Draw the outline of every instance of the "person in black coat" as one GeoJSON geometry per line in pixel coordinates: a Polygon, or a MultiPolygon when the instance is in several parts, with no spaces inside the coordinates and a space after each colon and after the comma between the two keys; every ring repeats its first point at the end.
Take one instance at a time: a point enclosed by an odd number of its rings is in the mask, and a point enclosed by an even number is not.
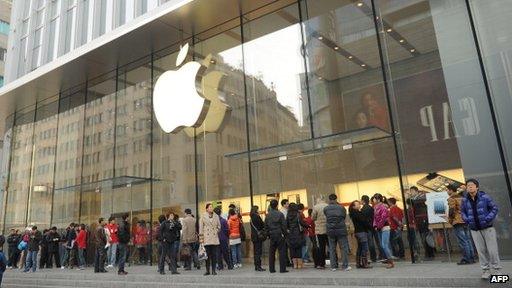
{"type": "Polygon", "coordinates": [[[20,253],[20,249],[19,251],[18,246],[21,241],[21,235],[19,234],[19,230],[13,228],[12,230],[11,228],[11,234],[7,237],[8,249],[8,262],[7,266],[10,267],[17,269],[17,263],[19,259],[20,253]]]}
{"type": "Polygon", "coordinates": [[[283,213],[282,213],[277,210],[278,202],[275,198],[270,201],[270,209],[265,220],[265,228],[268,233],[270,239],[269,258],[269,269],[270,273],[275,273],[275,257],[276,251],[279,251],[280,273],[284,273],[288,272],[286,269],[287,260],[286,251],[286,247],[285,243],[287,235],[286,221],[283,213]]]}
{"type": "Polygon", "coordinates": [[[61,239],[60,235],[57,230],[57,226],[56,228],[55,226],[50,229],[47,236],[48,240],[48,251],[47,268],[52,268],[53,266],[53,261],[55,261],[55,267],[59,268],[60,266],[59,245],[59,241],[60,243],[61,239]]]}
{"type": "Polygon", "coordinates": [[[368,241],[372,239],[368,239],[368,232],[372,227],[369,223],[368,215],[362,212],[363,207],[359,201],[355,200],[350,204],[349,209],[349,215],[354,225],[354,230],[355,236],[357,240],[358,245],[356,255],[356,268],[371,268],[368,264],[367,252],[368,250],[368,241]]]}
{"type": "Polygon", "coordinates": [[[259,207],[255,205],[251,209],[250,215],[251,233],[251,240],[253,244],[254,254],[254,264],[255,270],[261,272],[266,271],[261,266],[262,249],[263,243],[266,239],[267,235],[265,229],[265,225],[259,213],[259,207]]]}
{"type": "Polygon", "coordinates": [[[292,261],[295,269],[303,268],[302,248],[306,243],[304,232],[305,228],[309,227],[303,220],[300,216],[298,209],[298,205],[294,203],[289,204],[288,212],[286,217],[286,221],[288,232],[288,241],[290,249],[292,261]]]}
{"type": "Polygon", "coordinates": [[[50,268],[48,264],[48,260],[49,256],[48,249],[49,242],[48,241],[48,234],[49,230],[48,229],[44,229],[42,235],[43,236],[40,243],[40,255],[39,268],[41,269],[46,268],[50,268]]]}

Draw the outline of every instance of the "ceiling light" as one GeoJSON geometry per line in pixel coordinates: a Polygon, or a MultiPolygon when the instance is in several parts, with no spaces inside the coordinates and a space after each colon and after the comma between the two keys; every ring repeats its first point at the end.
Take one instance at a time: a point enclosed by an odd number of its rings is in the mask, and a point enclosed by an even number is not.
{"type": "Polygon", "coordinates": [[[338,50],[339,48],[340,47],[336,46],[335,45],[334,50],[338,50]]]}
{"type": "Polygon", "coordinates": [[[364,3],[360,2],[358,3],[357,4],[358,8],[359,7],[363,6],[363,4],[364,3]]]}
{"type": "Polygon", "coordinates": [[[323,38],[324,37],[320,36],[319,35],[318,40],[323,40],[323,38]]]}
{"type": "Polygon", "coordinates": [[[387,33],[392,32],[392,29],[390,28],[385,31],[389,32],[387,33]]]}
{"type": "Polygon", "coordinates": [[[411,49],[410,52],[413,53],[417,50],[414,49],[411,49]]]}
{"type": "Polygon", "coordinates": [[[404,43],[406,41],[404,39],[400,39],[399,41],[400,43],[404,43]]]}
{"type": "Polygon", "coordinates": [[[361,64],[361,67],[366,67],[366,64],[361,64]]]}
{"type": "Polygon", "coordinates": [[[354,57],[352,56],[348,56],[348,59],[352,59],[354,57]]]}

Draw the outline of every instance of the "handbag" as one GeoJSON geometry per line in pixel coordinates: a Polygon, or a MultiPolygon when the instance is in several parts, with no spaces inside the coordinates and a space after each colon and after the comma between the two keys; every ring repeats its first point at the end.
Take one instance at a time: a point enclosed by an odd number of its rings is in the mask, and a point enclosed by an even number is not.
{"type": "Polygon", "coordinates": [[[207,256],[206,250],[204,246],[204,244],[200,244],[198,251],[198,260],[200,261],[209,259],[208,258],[208,254],[207,256]]]}
{"type": "Polygon", "coordinates": [[[433,231],[429,231],[426,235],[425,237],[425,241],[427,245],[431,248],[435,248],[434,236],[432,232],[433,231]]]}
{"type": "Polygon", "coordinates": [[[190,245],[188,244],[184,244],[181,249],[180,252],[180,259],[186,260],[190,259],[192,251],[191,251],[192,249],[190,245]]]}
{"type": "Polygon", "coordinates": [[[257,233],[257,239],[261,241],[265,241],[266,240],[268,236],[265,230],[266,229],[259,230],[257,229],[251,219],[250,223],[251,225],[257,233]]]}
{"type": "Polygon", "coordinates": [[[246,239],[246,232],[242,221],[240,218],[239,223],[240,227],[239,231],[240,229],[240,237],[241,241],[245,241],[246,239]]]}

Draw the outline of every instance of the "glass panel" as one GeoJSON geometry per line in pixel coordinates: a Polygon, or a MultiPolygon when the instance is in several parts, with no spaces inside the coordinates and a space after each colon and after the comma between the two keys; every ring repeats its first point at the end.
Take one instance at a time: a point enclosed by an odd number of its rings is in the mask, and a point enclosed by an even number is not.
{"type": "Polygon", "coordinates": [[[494,106],[498,120],[502,142],[507,162],[509,177],[512,178],[512,130],[508,128],[512,120],[512,114],[508,112],[512,106],[512,31],[508,28],[512,26],[512,18],[509,16],[512,11],[512,2],[504,0],[493,1],[485,3],[475,0],[470,1],[483,58],[494,106]]]}
{"type": "Polygon", "coordinates": [[[82,167],[82,159],[84,128],[85,92],[83,90],[64,97],[60,100],[60,107],[57,146],[55,184],[55,189],[53,203],[52,225],[59,227],[64,227],[70,223],[78,221],[80,208],[80,190],[82,167]]]}
{"type": "Polygon", "coordinates": [[[7,198],[6,198],[8,179],[10,171],[11,151],[11,145],[13,133],[14,115],[11,115],[5,118],[5,131],[0,140],[3,144],[1,145],[0,152],[0,204],[2,208],[0,212],[0,231],[4,232],[4,222],[6,202],[7,198]]]}
{"type": "MultiPolygon", "coordinates": [[[[421,193],[407,191],[412,200],[415,224],[421,235],[426,258],[446,255],[447,246],[443,236],[442,224],[427,218],[425,202],[425,193],[446,191],[445,185],[452,183],[458,185],[468,176],[480,179],[481,189],[492,196],[501,209],[495,224],[502,253],[508,256],[512,253],[508,244],[511,228],[509,197],[497,147],[495,131],[492,122],[485,89],[469,21],[466,4],[463,0],[443,1],[379,1],[379,23],[390,81],[391,95],[397,112],[396,117],[400,133],[399,137],[403,158],[403,169],[404,181],[409,186],[419,186],[421,193]],[[435,243],[437,256],[425,241],[430,229],[439,241],[435,243]]],[[[451,245],[457,243],[452,234],[451,245]]]]}
{"type": "Polygon", "coordinates": [[[91,224],[97,222],[99,217],[108,218],[113,211],[114,197],[112,192],[113,182],[115,127],[115,102],[116,94],[115,92],[116,82],[115,76],[111,78],[88,88],[87,94],[85,114],[84,151],[80,216],[80,222],[91,224]]]}
{"type": "Polygon", "coordinates": [[[34,131],[33,158],[31,186],[29,191],[28,218],[27,222],[42,227],[49,227],[51,219],[51,213],[47,213],[52,210],[52,199],[54,187],[54,175],[57,135],[58,113],[58,97],[51,97],[53,102],[38,104],[36,115],[36,121],[34,131]]]}
{"type": "Polygon", "coordinates": [[[386,131],[390,131],[389,117],[382,79],[380,60],[371,9],[363,9],[349,1],[327,0],[329,1],[307,1],[308,20],[304,22],[308,71],[311,105],[311,111],[315,137],[369,127],[377,127],[386,131]]]}
{"type": "Polygon", "coordinates": [[[304,74],[304,59],[301,55],[301,48],[302,40],[297,5],[293,5],[284,9],[244,24],[244,67],[247,78],[246,84],[249,110],[250,140],[252,149],[291,142],[309,138],[311,134],[307,120],[309,116],[307,98],[302,82],[304,74]],[[277,64],[280,69],[275,69],[277,64]]]}
{"type": "MultiPolygon", "coordinates": [[[[228,216],[229,205],[234,204],[243,217],[246,231],[250,231],[249,216],[251,201],[250,197],[249,170],[247,158],[246,113],[244,82],[242,51],[241,40],[241,32],[238,21],[231,24],[237,27],[201,42],[197,43],[194,47],[195,60],[208,67],[201,80],[204,96],[211,100],[209,109],[203,124],[196,129],[197,135],[197,146],[199,205],[198,215],[203,216],[206,203],[213,202],[215,206],[219,206],[222,212],[221,217],[227,220],[228,216]],[[243,157],[230,157],[229,155],[242,151],[243,157]],[[222,78],[216,80],[215,73],[223,73],[222,78]]],[[[246,250],[249,246],[244,246],[241,250],[246,250]]],[[[245,251],[243,255],[249,255],[245,251]]]]}
{"type": "Polygon", "coordinates": [[[13,140],[10,173],[7,198],[7,202],[5,220],[5,229],[16,228],[23,229],[26,224],[27,202],[31,184],[30,180],[32,167],[33,149],[33,143],[34,121],[35,113],[33,106],[30,110],[20,111],[16,113],[15,126],[13,129],[13,140]]]}

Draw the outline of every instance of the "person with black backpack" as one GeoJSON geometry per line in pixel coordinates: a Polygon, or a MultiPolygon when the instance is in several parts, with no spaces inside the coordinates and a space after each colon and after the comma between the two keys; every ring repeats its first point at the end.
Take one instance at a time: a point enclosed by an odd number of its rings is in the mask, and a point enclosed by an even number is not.
{"type": "Polygon", "coordinates": [[[173,247],[175,241],[177,241],[177,234],[178,228],[181,229],[181,225],[179,227],[174,219],[174,213],[170,212],[167,216],[165,220],[161,222],[160,226],[158,239],[159,239],[161,247],[161,251],[158,263],[158,271],[161,275],[165,275],[165,258],[169,256],[171,274],[181,274],[177,270],[177,258],[176,251],[173,247]]]}
{"type": "Polygon", "coordinates": [[[130,214],[126,213],[122,216],[122,220],[119,225],[118,232],[119,243],[118,246],[119,258],[118,275],[127,275],[128,273],[124,270],[128,251],[128,244],[130,240],[130,225],[127,220],[130,214]]]}

